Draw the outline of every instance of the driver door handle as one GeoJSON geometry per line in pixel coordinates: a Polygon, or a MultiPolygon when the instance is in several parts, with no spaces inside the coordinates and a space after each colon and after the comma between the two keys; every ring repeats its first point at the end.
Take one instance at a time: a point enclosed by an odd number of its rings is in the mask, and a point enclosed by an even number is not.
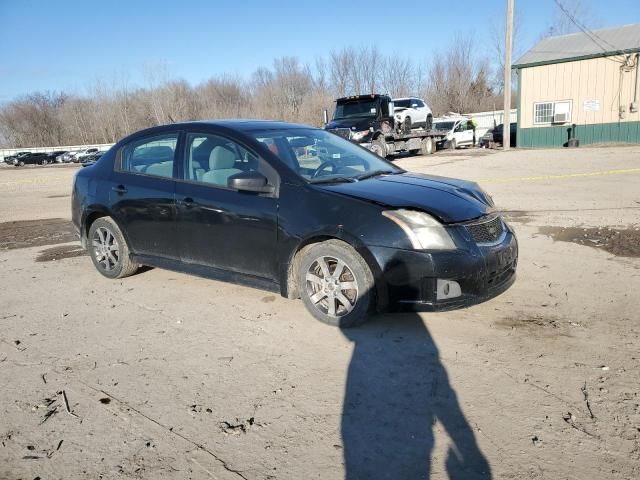
{"type": "Polygon", "coordinates": [[[117,192],[115,193],[123,194],[128,192],[128,189],[123,185],[117,185],[119,186],[112,187],[112,191],[117,192]]]}

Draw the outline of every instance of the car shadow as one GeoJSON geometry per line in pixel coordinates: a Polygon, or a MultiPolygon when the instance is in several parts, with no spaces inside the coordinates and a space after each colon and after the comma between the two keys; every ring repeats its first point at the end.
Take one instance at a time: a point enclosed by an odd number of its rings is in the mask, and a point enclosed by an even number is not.
{"type": "Polygon", "coordinates": [[[422,319],[416,314],[388,314],[374,317],[362,327],[342,330],[343,334],[354,343],[352,358],[348,369],[341,426],[345,462],[346,480],[377,479],[430,479],[435,424],[439,422],[451,439],[445,463],[449,479],[491,479],[491,471],[488,462],[478,447],[473,431],[461,410],[456,393],[449,383],[447,372],[439,357],[438,350],[422,319]]]}

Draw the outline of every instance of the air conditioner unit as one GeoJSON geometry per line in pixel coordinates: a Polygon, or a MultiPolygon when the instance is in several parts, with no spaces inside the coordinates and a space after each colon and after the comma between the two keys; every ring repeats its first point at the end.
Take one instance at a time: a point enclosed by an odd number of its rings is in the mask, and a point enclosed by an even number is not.
{"type": "Polygon", "coordinates": [[[568,113],[555,113],[553,117],[553,123],[565,123],[569,121],[569,117],[568,113]]]}

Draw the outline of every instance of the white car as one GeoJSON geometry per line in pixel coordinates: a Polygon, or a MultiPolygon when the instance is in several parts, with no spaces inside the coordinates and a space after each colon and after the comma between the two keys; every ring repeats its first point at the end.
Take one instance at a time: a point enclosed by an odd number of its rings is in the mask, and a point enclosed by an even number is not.
{"type": "Polygon", "coordinates": [[[96,148],[89,148],[79,152],[73,157],[72,158],[72,162],[77,163],[81,163],[83,158],[87,157],[95,153],[100,149],[96,148]]]}
{"type": "Polygon", "coordinates": [[[422,127],[426,129],[431,129],[433,119],[432,112],[428,105],[422,99],[411,97],[409,98],[397,98],[392,100],[394,105],[394,116],[396,125],[401,126],[403,131],[407,133],[413,128],[422,127]]]}
{"type": "Polygon", "coordinates": [[[447,135],[436,145],[441,148],[446,147],[451,149],[455,149],[461,146],[473,146],[476,140],[474,122],[468,117],[459,116],[457,117],[444,117],[435,119],[433,125],[433,129],[447,131],[447,135]]]}

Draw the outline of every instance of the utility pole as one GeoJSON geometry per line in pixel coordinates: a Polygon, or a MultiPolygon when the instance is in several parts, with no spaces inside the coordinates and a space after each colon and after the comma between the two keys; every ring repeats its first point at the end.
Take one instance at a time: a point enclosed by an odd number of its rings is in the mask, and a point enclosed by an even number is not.
{"type": "Polygon", "coordinates": [[[504,76],[504,103],[503,126],[503,150],[510,150],[510,122],[511,100],[511,66],[512,44],[513,14],[514,0],[507,0],[505,47],[504,76]]]}

